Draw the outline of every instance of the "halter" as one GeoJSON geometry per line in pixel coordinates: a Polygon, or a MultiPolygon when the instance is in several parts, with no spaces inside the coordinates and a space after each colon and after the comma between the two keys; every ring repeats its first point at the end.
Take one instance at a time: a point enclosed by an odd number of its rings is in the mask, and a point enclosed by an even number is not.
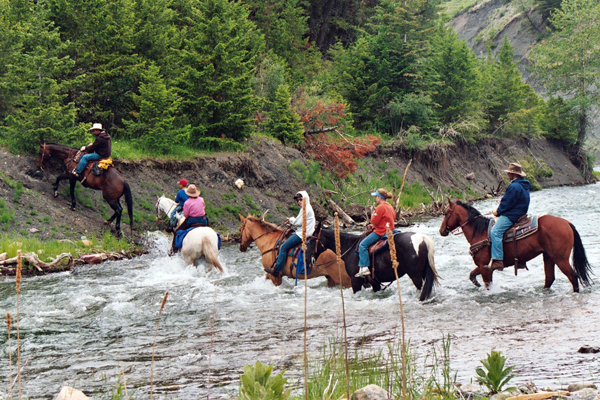
{"type": "MultiPolygon", "coordinates": [[[[155,206],[157,220],[160,216],[159,215],[159,206],[161,198],[158,198],[156,203],[155,206]]],[[[165,212],[167,217],[169,217],[169,215],[175,207],[176,209],[177,203],[172,204],[169,209],[165,212]]]]}

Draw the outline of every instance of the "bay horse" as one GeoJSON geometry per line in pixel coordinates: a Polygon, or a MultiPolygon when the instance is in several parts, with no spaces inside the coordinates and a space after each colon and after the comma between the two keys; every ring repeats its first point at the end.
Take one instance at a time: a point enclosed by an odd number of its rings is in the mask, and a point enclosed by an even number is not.
{"type": "MultiPolygon", "coordinates": [[[[122,235],[120,224],[123,209],[120,202],[120,198],[124,195],[130,222],[130,228],[133,233],[133,203],[131,191],[129,185],[114,167],[110,167],[99,176],[89,173],[86,178],[85,181],[81,182],[82,186],[97,190],[101,190],[103,198],[109,205],[113,209],[114,213],[104,224],[109,225],[116,219],[115,227],[118,236],[122,235]]],[[[42,170],[46,162],[54,156],[64,162],[65,171],[57,177],[53,187],[55,199],[58,195],[58,187],[60,182],[65,179],[68,179],[70,184],[71,206],[71,210],[75,210],[76,205],[75,194],[75,186],[77,181],[82,179],[83,174],[78,178],[68,172],[75,169],[78,163],[75,158],[79,150],[75,148],[55,143],[41,143],[37,163],[38,168],[42,170]]]]}
{"type": "MultiPolygon", "coordinates": [[[[434,256],[434,244],[430,237],[424,234],[409,232],[403,232],[394,236],[394,241],[396,248],[396,258],[399,264],[397,272],[399,278],[407,274],[417,289],[421,291],[420,296],[420,302],[428,299],[432,292],[434,285],[438,284],[438,275],[435,269],[434,256]]],[[[351,280],[354,293],[359,292],[365,283],[371,284],[374,292],[380,291],[382,282],[394,282],[396,278],[389,250],[383,250],[377,253],[374,258],[371,256],[372,263],[371,270],[374,277],[358,278],[354,276],[359,270],[358,264],[359,258],[355,251],[356,247],[363,235],[340,232],[340,243],[342,258],[345,263],[346,270],[351,280]]],[[[336,247],[335,240],[335,231],[331,228],[323,228],[320,223],[314,234],[318,240],[310,242],[307,248],[307,255],[315,257],[327,250],[335,251],[336,247]]]]}
{"type": "MultiPolygon", "coordinates": [[[[249,214],[247,217],[239,216],[241,222],[240,231],[241,236],[239,248],[241,252],[245,252],[251,243],[255,242],[262,255],[262,263],[264,268],[271,268],[274,264],[278,254],[275,250],[277,240],[281,237],[284,232],[277,226],[249,214]]],[[[325,276],[329,287],[340,284],[345,288],[351,287],[351,281],[342,262],[338,267],[337,258],[334,252],[330,251],[324,253],[318,257],[306,279],[311,279],[316,277],[325,276]]],[[[285,277],[296,278],[295,269],[292,265],[292,258],[288,257],[282,273],[285,277]]],[[[281,285],[282,281],[282,275],[276,278],[271,274],[267,274],[265,279],[269,279],[277,286],[281,285]]],[[[304,274],[298,274],[297,279],[305,279],[304,274]]],[[[307,263],[309,258],[304,256],[307,263]]]]}
{"type": "MultiPolygon", "coordinates": [[[[591,270],[580,236],[574,225],[565,219],[550,215],[546,215],[538,217],[538,230],[531,235],[517,241],[517,259],[524,262],[543,254],[545,277],[544,289],[549,289],[555,280],[555,264],[571,282],[574,292],[579,292],[579,283],[586,286],[591,284],[590,274],[591,270]],[[573,251],[573,268],[569,262],[570,252],[573,251]]],[[[488,239],[488,230],[491,218],[483,216],[473,207],[459,201],[455,203],[448,199],[448,207],[445,212],[439,231],[442,236],[447,236],[452,231],[461,228],[467,241],[471,244],[471,252],[476,268],[470,272],[470,280],[479,287],[476,277],[480,273],[488,289],[492,279],[493,271],[484,268],[491,262],[491,246],[488,239]]],[[[505,255],[514,255],[514,244],[505,242],[503,246],[505,255]]],[[[506,267],[514,265],[514,258],[505,256],[504,262],[506,267]]]]}

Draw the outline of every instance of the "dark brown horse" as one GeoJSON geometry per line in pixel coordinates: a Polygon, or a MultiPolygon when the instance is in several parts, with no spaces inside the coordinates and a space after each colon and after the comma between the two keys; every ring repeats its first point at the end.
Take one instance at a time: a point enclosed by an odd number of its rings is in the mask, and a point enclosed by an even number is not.
{"type": "MultiPolygon", "coordinates": [[[[123,208],[120,203],[120,199],[124,194],[130,221],[130,227],[133,232],[133,204],[131,192],[129,185],[123,178],[116,169],[110,167],[99,176],[89,173],[81,185],[96,190],[101,190],[104,199],[110,206],[114,210],[114,214],[104,223],[107,225],[111,224],[116,218],[115,228],[118,235],[122,234],[120,225],[123,208]]],[[[75,160],[78,150],[71,147],[54,143],[41,143],[37,163],[38,168],[43,169],[44,164],[53,157],[63,160],[66,171],[57,177],[53,186],[54,192],[54,197],[58,197],[58,187],[61,180],[68,179],[70,183],[71,206],[71,210],[75,209],[76,203],[74,190],[77,181],[83,179],[84,173],[78,178],[68,172],[74,170],[78,164],[75,160]]]]}
{"type": "MultiPolygon", "coordinates": [[[[545,277],[545,283],[544,288],[550,288],[555,279],[555,264],[566,275],[572,285],[574,292],[579,292],[579,282],[583,285],[591,285],[590,275],[591,271],[579,233],[569,221],[559,217],[548,215],[538,217],[538,230],[529,236],[517,241],[517,257],[519,261],[528,261],[543,253],[545,277]],[[573,251],[573,268],[569,262],[570,252],[573,251]]],[[[484,268],[491,262],[491,247],[488,240],[488,230],[490,218],[482,215],[473,207],[458,201],[454,203],[449,199],[449,205],[447,209],[439,231],[442,236],[446,236],[455,229],[461,228],[467,240],[471,245],[471,252],[474,261],[477,266],[470,274],[471,281],[479,286],[475,277],[480,273],[487,288],[491,282],[493,271],[484,268]]],[[[504,249],[505,257],[504,262],[505,266],[515,265],[513,257],[505,255],[513,255],[515,250],[512,242],[504,242],[504,249]]]]}

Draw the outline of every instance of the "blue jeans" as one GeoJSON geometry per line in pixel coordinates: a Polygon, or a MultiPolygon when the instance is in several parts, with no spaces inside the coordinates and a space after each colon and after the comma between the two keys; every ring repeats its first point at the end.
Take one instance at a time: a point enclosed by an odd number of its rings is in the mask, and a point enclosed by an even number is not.
{"type": "Polygon", "coordinates": [[[274,271],[280,273],[282,272],[285,265],[287,259],[287,255],[290,249],[302,243],[302,239],[296,234],[294,234],[286,240],[280,247],[276,262],[276,265],[274,271]]]}
{"type": "Polygon", "coordinates": [[[102,159],[102,158],[99,154],[95,153],[91,153],[83,156],[82,156],[80,161],[75,171],[77,174],[81,174],[84,170],[88,162],[97,161],[102,159]]]}
{"type": "Polygon", "coordinates": [[[503,235],[513,224],[508,217],[504,216],[500,216],[496,221],[494,225],[491,230],[490,237],[492,243],[491,254],[493,260],[503,260],[503,235]]]}
{"type": "Polygon", "coordinates": [[[370,257],[369,259],[368,249],[371,245],[375,243],[385,235],[379,235],[372,231],[366,238],[362,240],[359,246],[359,262],[358,267],[369,267],[370,263],[370,257]]]}

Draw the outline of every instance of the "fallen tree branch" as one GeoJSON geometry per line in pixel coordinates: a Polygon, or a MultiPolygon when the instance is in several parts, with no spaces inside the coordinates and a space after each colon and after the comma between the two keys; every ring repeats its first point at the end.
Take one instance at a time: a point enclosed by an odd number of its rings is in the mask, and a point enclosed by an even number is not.
{"type": "Polygon", "coordinates": [[[333,210],[337,212],[344,222],[348,225],[354,225],[355,221],[346,213],[345,213],[343,209],[336,204],[333,200],[329,199],[328,201],[333,210]]]}
{"type": "MultiPolygon", "coordinates": [[[[50,270],[52,269],[65,258],[69,258],[69,263],[72,263],[73,259],[72,255],[69,253],[63,253],[57,256],[52,262],[48,263],[41,261],[36,253],[32,252],[21,255],[23,259],[24,259],[36,268],[39,272],[44,272],[44,269],[50,270]]],[[[0,266],[12,265],[17,263],[17,256],[0,262],[0,266]]]]}

